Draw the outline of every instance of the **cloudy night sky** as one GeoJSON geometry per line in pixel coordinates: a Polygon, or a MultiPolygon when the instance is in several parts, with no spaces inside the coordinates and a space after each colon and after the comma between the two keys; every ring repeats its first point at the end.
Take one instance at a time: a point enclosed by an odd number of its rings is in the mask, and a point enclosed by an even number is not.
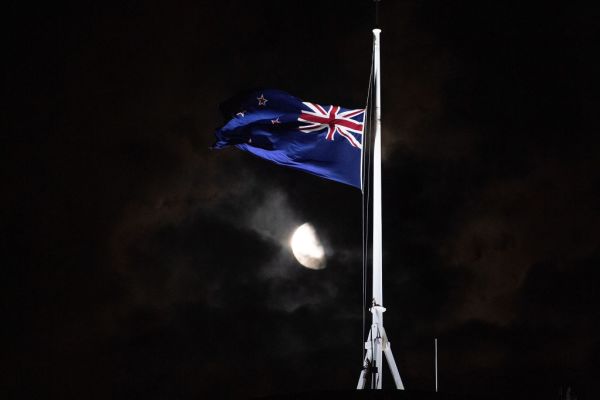
{"type": "MultiPolygon", "coordinates": [[[[365,104],[370,70],[374,9],[371,1],[220,1],[128,2],[116,7],[83,1],[71,6],[5,5],[5,26],[2,170],[2,327],[1,386],[19,398],[206,398],[209,394],[238,398],[355,387],[362,363],[361,193],[358,189],[269,163],[233,148],[213,151],[214,129],[223,124],[218,104],[248,88],[267,87],[284,90],[304,100],[361,109],[365,104]],[[311,222],[326,248],[327,268],[316,271],[301,267],[288,247],[291,233],[303,222],[311,222]]],[[[433,339],[438,337],[440,390],[448,393],[555,399],[569,386],[580,400],[600,398],[600,168],[597,85],[594,38],[599,19],[596,7],[569,2],[417,1],[382,0],[381,9],[382,42],[384,277],[385,324],[406,389],[421,391],[434,390],[433,339]]],[[[387,373],[384,388],[393,382],[387,373]]]]}

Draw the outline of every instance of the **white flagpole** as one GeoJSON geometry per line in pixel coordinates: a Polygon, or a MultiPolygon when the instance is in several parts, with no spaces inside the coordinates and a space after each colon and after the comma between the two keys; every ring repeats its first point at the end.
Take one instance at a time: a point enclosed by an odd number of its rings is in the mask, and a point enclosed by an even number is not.
{"type": "Polygon", "coordinates": [[[373,353],[375,361],[375,371],[372,375],[375,380],[375,389],[381,389],[382,385],[382,344],[381,333],[383,326],[383,313],[385,309],[383,305],[382,282],[382,211],[381,166],[381,107],[380,84],[380,29],[374,29],[374,75],[375,85],[374,89],[375,109],[375,123],[373,153],[373,233],[372,280],[372,337],[374,346],[373,353]]]}
{"type": "Polygon", "coordinates": [[[371,389],[382,389],[383,356],[385,355],[397,389],[404,389],[383,325],[383,312],[387,309],[383,307],[382,282],[382,196],[381,173],[381,104],[380,63],[380,29],[376,28],[373,32],[373,47],[374,75],[375,121],[373,154],[373,250],[372,269],[373,273],[372,286],[372,305],[370,310],[372,314],[372,324],[365,347],[366,353],[363,369],[359,378],[357,389],[364,389],[368,370],[371,376],[371,389]]]}
{"type": "Polygon", "coordinates": [[[374,89],[375,105],[375,124],[373,156],[373,250],[373,280],[372,284],[373,298],[375,305],[383,305],[382,290],[382,203],[381,199],[382,195],[381,182],[381,118],[380,73],[380,29],[373,29],[374,39],[374,75],[375,85],[374,89]]]}

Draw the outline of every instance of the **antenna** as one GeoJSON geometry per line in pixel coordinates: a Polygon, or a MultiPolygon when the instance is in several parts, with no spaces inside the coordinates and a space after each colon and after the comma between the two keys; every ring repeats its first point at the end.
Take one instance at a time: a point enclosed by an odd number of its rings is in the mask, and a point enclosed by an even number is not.
{"type": "Polygon", "coordinates": [[[438,390],[438,355],[437,338],[435,338],[434,341],[435,356],[434,358],[435,378],[435,391],[437,394],[438,390]]]}

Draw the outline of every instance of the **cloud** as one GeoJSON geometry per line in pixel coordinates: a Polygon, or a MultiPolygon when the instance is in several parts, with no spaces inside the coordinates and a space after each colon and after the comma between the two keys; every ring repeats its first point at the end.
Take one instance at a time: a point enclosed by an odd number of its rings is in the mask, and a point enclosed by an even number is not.
{"type": "Polygon", "coordinates": [[[468,289],[467,300],[459,313],[461,319],[475,318],[490,322],[505,324],[515,318],[518,308],[512,300],[522,285],[532,267],[541,263],[551,262],[569,269],[575,260],[589,258],[597,249],[596,237],[600,234],[600,220],[594,210],[593,178],[584,174],[587,162],[556,165],[546,162],[538,164],[525,176],[508,179],[491,180],[463,211],[462,220],[442,250],[446,262],[455,268],[467,268],[474,278],[468,289]]]}

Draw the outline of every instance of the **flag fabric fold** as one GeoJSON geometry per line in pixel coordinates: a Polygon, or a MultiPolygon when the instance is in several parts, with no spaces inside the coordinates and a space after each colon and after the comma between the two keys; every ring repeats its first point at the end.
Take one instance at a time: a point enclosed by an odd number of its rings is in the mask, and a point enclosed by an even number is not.
{"type": "Polygon", "coordinates": [[[222,104],[221,109],[228,119],[227,123],[215,132],[217,140],[212,148],[219,149],[229,146],[233,146],[274,163],[304,171],[325,178],[361,188],[361,169],[362,143],[365,109],[348,109],[343,107],[305,102],[283,91],[270,89],[266,89],[245,93],[222,104]]]}

